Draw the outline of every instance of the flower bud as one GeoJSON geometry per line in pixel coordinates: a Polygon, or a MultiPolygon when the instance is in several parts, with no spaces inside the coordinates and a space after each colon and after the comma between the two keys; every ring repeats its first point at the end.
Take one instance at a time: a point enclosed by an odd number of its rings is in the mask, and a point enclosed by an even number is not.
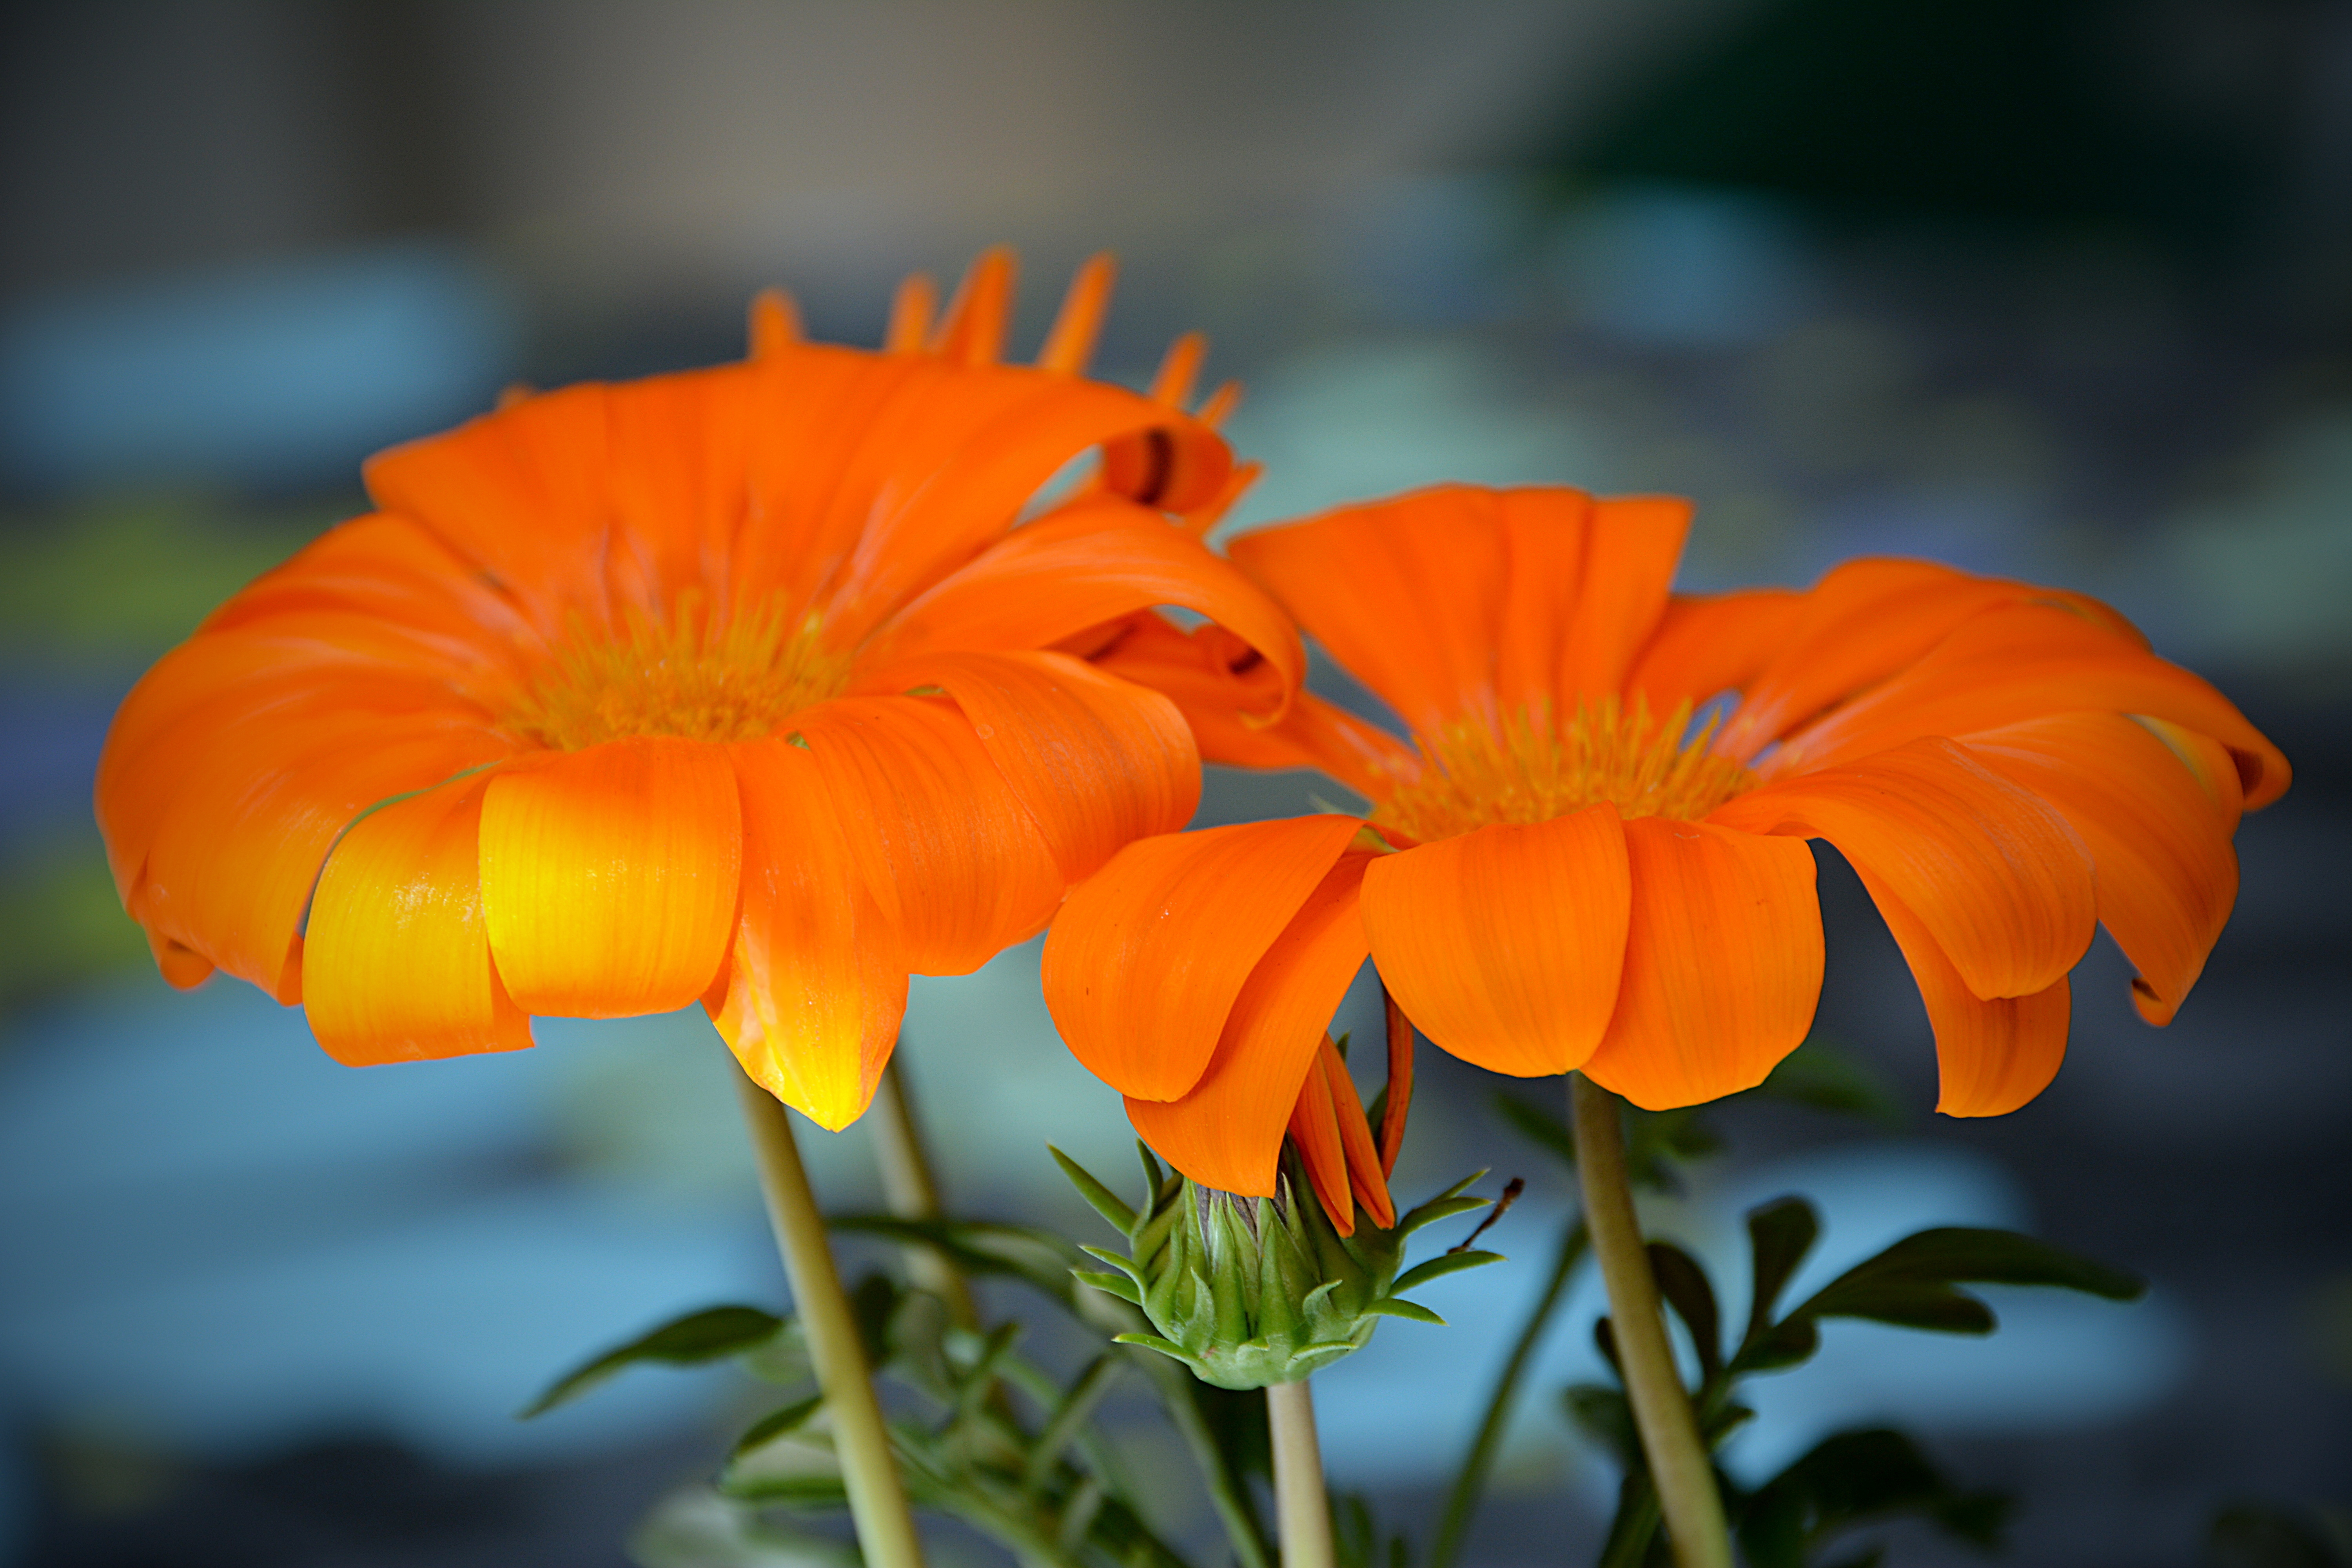
{"type": "Polygon", "coordinates": [[[1463,1194],[1479,1172],[1382,1229],[1360,1221],[1348,1237],[1339,1234],[1287,1154],[1272,1198],[1239,1195],[1199,1185],[1178,1173],[1167,1172],[1139,1145],[1150,1196],[1139,1214],[1057,1149],[1055,1157],[1095,1209],[1129,1237],[1129,1256],[1091,1247],[1082,1248],[1119,1272],[1074,1270],[1076,1279],[1141,1307],[1157,1334],[1120,1333],[1118,1342],[1143,1345],[1184,1362],[1203,1382],[1237,1390],[1297,1381],[1369,1342],[1380,1317],[1443,1324],[1443,1318],[1398,1293],[1459,1269],[1502,1260],[1492,1251],[1449,1252],[1399,1275],[1406,1237],[1430,1223],[1485,1206],[1485,1200],[1463,1194]]]}

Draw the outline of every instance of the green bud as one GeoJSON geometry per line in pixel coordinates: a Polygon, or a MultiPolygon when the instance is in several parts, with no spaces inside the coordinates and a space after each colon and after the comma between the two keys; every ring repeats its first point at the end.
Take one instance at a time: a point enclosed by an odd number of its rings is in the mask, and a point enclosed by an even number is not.
{"type": "Polygon", "coordinates": [[[1183,1361],[1203,1382],[1235,1390],[1297,1381],[1369,1342],[1381,1316],[1443,1324],[1436,1313],[1398,1294],[1442,1275],[1502,1259],[1491,1251],[1450,1252],[1399,1275],[1406,1237],[1427,1225],[1486,1205],[1463,1191],[1486,1173],[1476,1173],[1381,1230],[1360,1217],[1352,1236],[1340,1237],[1288,1153],[1273,1198],[1242,1196],[1199,1185],[1178,1173],[1164,1172],[1141,1144],[1149,1201],[1137,1212],[1057,1149],[1054,1155],[1092,1206],[1129,1238],[1129,1256],[1090,1246],[1081,1248],[1118,1272],[1073,1271],[1078,1280],[1139,1306],[1158,1332],[1116,1336],[1183,1361]]]}

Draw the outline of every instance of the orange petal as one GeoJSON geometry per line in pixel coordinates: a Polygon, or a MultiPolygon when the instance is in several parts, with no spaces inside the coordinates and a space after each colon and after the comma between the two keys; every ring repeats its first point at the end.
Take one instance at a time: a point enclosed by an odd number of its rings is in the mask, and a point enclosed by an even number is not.
{"type": "Polygon", "coordinates": [[[1747,757],[1832,704],[1864,689],[1912,664],[1960,623],[1991,606],[2020,602],[2035,592],[2025,584],[1973,576],[1934,563],[1904,559],[1870,558],[1840,564],[1805,595],[1759,669],[1748,683],[1743,703],[1719,733],[1716,749],[1723,754],[1747,757]]]}
{"type": "Polygon", "coordinates": [[[1445,486],[1243,535],[1227,545],[1231,559],[1265,586],[1336,660],[1383,699],[1416,731],[1434,731],[1466,715],[1490,715],[1495,707],[1497,631],[1505,604],[1507,564],[1496,492],[1465,486],[1445,486]]]}
{"type": "Polygon", "coordinates": [[[1066,374],[1082,374],[1091,356],[1117,275],[1116,258],[1106,252],[1088,258],[1075,275],[1036,362],[1039,367],[1066,374]]]}
{"type": "Polygon", "coordinates": [[[676,737],[623,740],[561,756],[536,769],[500,773],[487,790],[480,829],[480,882],[489,939],[501,977],[518,1003],[531,1013],[587,1017],[629,1016],[673,1010],[702,995],[725,955],[735,918],[740,864],[740,816],[734,774],[721,749],[676,737]]]}
{"type": "Polygon", "coordinates": [[[968,268],[934,333],[929,352],[950,361],[970,365],[987,365],[1000,359],[1009,322],[1017,263],[1011,247],[1000,245],[982,252],[968,268]]]}
{"type": "Polygon", "coordinates": [[[1316,1196],[1339,1236],[1351,1236],[1354,1229],[1354,1203],[1332,1087],[1318,1058],[1308,1068],[1298,1091],[1286,1130],[1316,1196]]]}
{"type": "Polygon", "coordinates": [[[1765,838],[1702,823],[1648,816],[1623,824],[1633,891],[1622,985],[1605,1038],[1582,1068],[1592,1079],[1644,1109],[1660,1110],[1704,1102],[1754,1086],[1802,1041],[1815,1015],[1823,969],[1823,943],[1811,852],[1800,842],[1765,838]]]}
{"type": "Polygon", "coordinates": [[[1692,503],[1674,497],[1633,497],[1593,500],[1585,555],[1573,614],[1568,623],[1558,682],[1558,711],[1565,713],[1619,691],[1643,644],[1651,637],[1666,608],[1669,589],[1690,523],[1692,503]]]}
{"type": "Polygon", "coordinates": [[[2001,1115],[2028,1102],[2053,1080],[2063,1057],[2071,1008],[2069,981],[2063,976],[2040,993],[2011,998],[1980,999],[1972,993],[1931,932],[1885,884],[1856,867],[1913,971],[1935,1035],[1942,1086],[1937,1110],[1952,1116],[2001,1115]]]}
{"type": "Polygon", "coordinates": [[[2162,742],[2191,773],[2214,808],[2225,833],[2233,834],[2245,809],[2243,786],[2235,759],[2227,747],[2206,734],[2161,720],[2137,714],[2131,716],[2162,742]]]}
{"type": "Polygon", "coordinates": [[[493,966],[483,911],[477,843],[488,780],[478,776],[401,800],[365,816],[344,835],[318,880],[301,958],[304,1005],[312,1032],[331,1056],[351,1067],[527,1047],[532,1045],[529,1017],[510,998],[493,966]]]}
{"type": "Polygon", "coordinates": [[[1626,679],[1626,697],[1642,699],[1653,713],[1668,713],[1684,700],[1698,707],[1726,690],[1748,688],[1783,642],[1804,601],[1792,590],[1767,588],[1706,596],[1674,596],[1626,679]]]}
{"type": "Polygon", "coordinates": [[[215,965],[188,946],[142,928],[160,973],[174,989],[188,990],[200,984],[215,972],[215,965]]]}
{"type": "MultiPolygon", "coordinates": [[[[1341,855],[1297,908],[1238,989],[1204,1070],[1173,1104],[1129,1094],[1129,1115],[1139,1134],[1180,1170],[1204,1184],[1240,1194],[1273,1195],[1283,1139],[1334,1012],[1369,952],[1358,904],[1368,854],[1341,855]]],[[[1141,1044],[1166,1047],[1171,1057],[1188,1044],[1171,1029],[1151,1029],[1141,1044]]]]}
{"type": "MultiPolygon", "coordinates": [[[[1142,839],[1123,848],[1100,872],[1070,893],[1045,942],[1042,970],[1044,994],[1062,1037],[1084,1066],[1123,1093],[1147,1100],[1174,1100],[1195,1088],[1224,1035],[1244,984],[1330,871],[1362,825],[1351,816],[1320,816],[1255,823],[1142,839]]],[[[1282,1098],[1280,1114],[1286,1116],[1297,1085],[1294,1078],[1282,1098]]]]}
{"type": "Polygon", "coordinates": [[[1496,682],[1497,698],[1507,711],[1542,705],[1547,711],[1556,710],[1559,702],[1558,685],[1560,666],[1576,616],[1594,503],[1583,491],[1572,489],[1525,489],[1495,492],[1505,557],[1504,599],[1497,628],[1496,682]]]}
{"type": "Polygon", "coordinates": [[[936,685],[957,703],[1016,795],[1035,821],[1068,882],[1082,881],[1133,839],[1175,831],[1189,819],[1199,800],[1198,755],[1182,717],[1166,699],[1095,670],[1080,661],[1058,653],[936,653],[861,677],[865,689],[899,692],[936,685]]]}
{"type": "Polygon", "coordinates": [[[2031,603],[1992,609],[1963,622],[1910,668],[1790,737],[1769,766],[1773,774],[1809,770],[1869,753],[1922,735],[1958,736],[2059,712],[2105,710],[2156,718],[2212,737],[2231,751],[2243,784],[2246,810],[2259,809],[2285,790],[2291,773],[2284,755],[2210,684],[2098,624],[2069,605],[2031,603]]]}
{"type": "MultiPolygon", "coordinates": [[[[1249,716],[1271,710],[1282,679],[1279,670],[1240,637],[1212,623],[1183,632],[1154,611],[1126,618],[1081,655],[1097,668],[1160,693],[1175,703],[1191,727],[1204,761],[1255,768],[1318,768],[1371,800],[1382,799],[1399,780],[1416,776],[1422,765],[1416,755],[1386,732],[1308,691],[1299,690],[1278,723],[1253,723],[1249,716]]],[[[1064,647],[1080,653],[1074,638],[1064,647]]]]}
{"type": "Polygon", "coordinates": [[[1305,655],[1296,629],[1276,605],[1236,568],[1156,515],[1123,500],[1097,500],[1067,507],[1021,528],[925,594],[882,631],[870,658],[878,665],[931,651],[993,651],[1045,648],[1085,629],[1160,605],[1180,605],[1207,616],[1243,639],[1269,663],[1276,679],[1265,689],[1265,703],[1251,716],[1262,721],[1277,718],[1304,675],[1305,655]]]}
{"type": "Polygon", "coordinates": [[[2097,909],[2089,856],[2063,816],[2032,794],[1993,773],[1949,740],[1920,739],[1876,755],[1756,790],[1718,808],[1707,820],[1757,834],[1793,834],[1827,838],[1857,868],[1890,888],[1931,931],[1976,994],[1983,997],[2028,995],[2046,989],[2079,961],[2093,934],[2097,909]]]}
{"type": "Polygon", "coordinates": [[[2058,715],[1969,737],[1965,744],[1976,759],[2053,805],[2081,837],[2093,859],[2099,917],[2139,973],[2133,984],[2136,1005],[2150,1024],[2168,1024],[2197,977],[2231,908],[2238,882],[2237,863],[2221,812],[2171,748],[2143,726],[2111,713],[2058,715]]]}
{"type": "Polygon", "coordinates": [[[878,908],[814,753],[778,739],[728,748],[740,786],[743,858],[740,913],[729,959],[705,1004],[749,1077],[822,1126],[837,1131],[857,1119],[871,1100],[894,1045],[906,1003],[908,971],[898,956],[893,928],[878,908]]]}
{"type": "Polygon", "coordinates": [[[1031,816],[1015,795],[964,715],[944,700],[904,697],[839,700],[809,710],[793,723],[829,790],[846,839],[876,890],[877,904],[895,920],[899,960],[911,971],[929,974],[969,973],[1004,948],[1043,930],[1061,900],[1066,881],[1031,816]]]}
{"type": "Polygon", "coordinates": [[[1494,826],[1383,858],[1366,875],[1364,917],[1372,952],[1383,980],[1413,1023],[1438,1047],[1477,1065],[1518,1077],[1550,1075],[1580,1067],[1600,1043],[1615,1005],[1624,951],[1630,884],[1622,832],[1614,806],[1605,803],[1533,826],[1494,826]]]}
{"type": "Polygon", "coordinates": [[[1396,1224],[1394,1209],[1356,1089],[1345,1064],[1327,1033],[1321,1036],[1316,1057],[1305,1076],[1288,1129],[1316,1194],[1341,1236],[1352,1235],[1356,1205],[1360,1200],[1373,1226],[1390,1229],[1396,1224]]]}

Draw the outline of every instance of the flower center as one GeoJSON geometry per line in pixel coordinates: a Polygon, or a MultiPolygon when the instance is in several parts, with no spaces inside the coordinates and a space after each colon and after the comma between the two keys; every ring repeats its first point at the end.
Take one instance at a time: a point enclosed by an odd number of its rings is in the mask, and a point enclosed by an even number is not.
{"type": "Polygon", "coordinates": [[[822,621],[814,614],[796,625],[769,611],[721,619],[697,593],[681,595],[666,619],[634,610],[618,632],[591,635],[578,626],[507,718],[511,731],[565,752],[633,736],[674,736],[715,742],[747,741],[772,734],[786,716],[845,690],[851,658],[824,646],[822,621]]]}
{"type": "Polygon", "coordinates": [[[1562,725],[1539,707],[1509,715],[1498,730],[1483,720],[1467,720],[1420,741],[1426,768],[1420,779],[1400,790],[1373,812],[1370,824],[1426,844],[1494,824],[1526,826],[1549,821],[1601,801],[1611,801],[1624,817],[1698,818],[1757,783],[1754,775],[1736,761],[1709,753],[1713,720],[1687,738],[1692,709],[1685,701],[1659,721],[1638,699],[1629,713],[1612,694],[1595,705],[1582,706],[1562,725]]]}

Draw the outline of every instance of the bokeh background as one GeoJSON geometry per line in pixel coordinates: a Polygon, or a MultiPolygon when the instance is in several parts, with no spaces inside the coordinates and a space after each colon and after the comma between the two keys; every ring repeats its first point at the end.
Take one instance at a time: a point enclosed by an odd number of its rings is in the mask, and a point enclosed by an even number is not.
{"type": "MultiPolygon", "coordinates": [[[[2073,1056],[2051,1092],[1996,1122],[1937,1120],[1927,1028],[1893,946],[1834,854],[1822,854],[1832,958],[1822,1029],[1885,1083],[1903,1115],[1874,1123],[1743,1103],[1719,1117],[1732,1147],[1655,1219],[1727,1267],[1744,1207],[1801,1188],[1828,1213],[1827,1264],[1929,1223],[2011,1223],[2152,1278],[2135,1307],[1999,1291],[2002,1334],[1979,1343],[1836,1326],[1821,1363],[1773,1384],[1729,1462],[1755,1476],[1839,1426],[1904,1420],[1958,1479],[2019,1493],[2014,1561],[2074,1565],[2207,1563],[2215,1511],[2248,1500],[2278,1510],[2309,1562],[2352,1519],[2352,1036],[2343,1006],[2352,807],[2352,6],[2328,0],[1629,0],[1235,4],[551,0],[19,4],[0,12],[0,1560],[43,1564],[605,1564],[661,1499],[672,1511],[644,1561],[703,1563],[689,1493],[754,1408],[725,1376],[641,1372],[538,1424],[509,1416],[559,1366],[696,1305],[780,1299],[713,1036],[699,1016],[543,1028],[533,1053],[353,1073],[326,1061],[293,1015],[230,983],[170,994],[114,902],[87,807],[92,763],[121,693],[216,600],[362,502],[361,457],[481,410],[503,384],[635,374],[733,357],[752,289],[790,285],[816,335],[873,343],[896,278],[1011,239],[1029,268],[1017,341],[1034,342],[1071,266],[1109,247],[1126,268],[1102,367],[1139,383],[1172,334],[1197,325],[1252,394],[1230,432],[1267,470],[1239,524],[1440,479],[1679,491],[1700,503],[1684,586],[1805,581],[1853,552],[1914,552],[2102,595],[2235,698],[2297,763],[2293,793],[2241,831],[2245,891],[2199,991],[2168,1031],[2138,1025],[2104,938],[2078,979],[2073,1056]]],[[[1451,1329],[1402,1324],[1318,1381],[1335,1484],[1373,1492],[1389,1524],[1424,1524],[1567,1207],[1565,1174],[1496,1118],[1493,1081],[1427,1053],[1405,1191],[1489,1165],[1530,1185],[1492,1239],[1516,1262],[1429,1291],[1451,1329]]],[[[1108,1172],[1129,1169],[1117,1102],[1067,1060],[1036,1000],[1033,946],[964,981],[919,981],[905,1047],[965,1209],[1091,1229],[1043,1153],[1049,1137],[1108,1172]]],[[[1591,1370],[1588,1287],[1544,1349],[1472,1557],[1496,1565],[1588,1558],[1612,1481],[1563,1419],[1556,1391],[1591,1370]]],[[[1206,1539],[1178,1457],[1138,1407],[1123,1429],[1175,1532],[1206,1539]]],[[[1216,775],[1203,821],[1311,809],[1316,779],[1216,775]]],[[[877,1201],[863,1134],[814,1137],[820,1184],[844,1208],[877,1201]]],[[[1970,1561],[1932,1536],[1896,1532],[1895,1563],[1970,1561]]]]}

